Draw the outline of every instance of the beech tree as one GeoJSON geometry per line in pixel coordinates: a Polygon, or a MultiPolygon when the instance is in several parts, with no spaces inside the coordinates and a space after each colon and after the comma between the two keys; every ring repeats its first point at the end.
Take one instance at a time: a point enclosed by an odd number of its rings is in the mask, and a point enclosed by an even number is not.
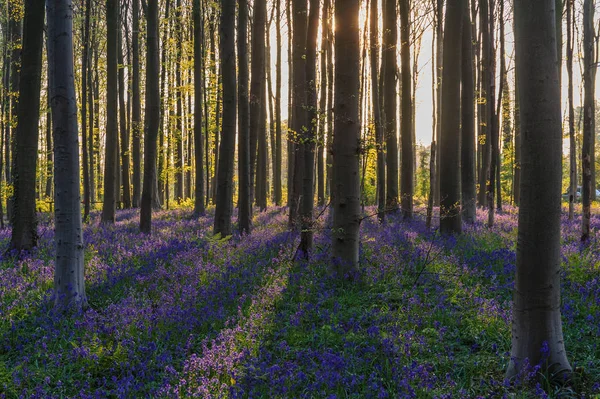
{"type": "Polygon", "coordinates": [[[146,92],[144,154],[144,167],[143,184],[140,208],[140,231],[149,234],[151,233],[153,198],[155,194],[154,186],[156,178],[157,140],[159,130],[160,116],[159,68],[158,5],[158,0],[148,0],[145,12],[147,21],[146,66],[146,92]]]}
{"type": "Polygon", "coordinates": [[[44,2],[40,0],[27,0],[25,3],[21,60],[23,64],[20,71],[19,98],[17,113],[17,125],[15,138],[16,142],[15,163],[16,168],[13,172],[14,186],[14,202],[13,202],[11,247],[20,250],[28,250],[37,245],[36,182],[36,174],[39,130],[38,130],[40,99],[44,14],[44,2]]]}
{"type": "Polygon", "coordinates": [[[223,103],[222,134],[219,153],[219,158],[216,205],[214,225],[214,234],[219,234],[224,237],[232,234],[231,220],[233,208],[233,183],[234,153],[236,122],[236,74],[235,51],[235,0],[221,0],[220,45],[223,103]]]}
{"type": "Polygon", "coordinates": [[[250,175],[250,137],[249,114],[249,101],[248,84],[249,78],[247,44],[248,16],[248,4],[247,0],[238,0],[238,35],[237,39],[239,76],[238,95],[238,129],[239,133],[238,146],[239,199],[239,215],[238,219],[239,223],[239,228],[241,233],[249,233],[251,226],[251,194],[250,189],[251,184],[250,175]]]}
{"type": "Polygon", "coordinates": [[[582,213],[581,240],[586,242],[589,237],[590,228],[592,192],[596,192],[593,183],[593,169],[595,168],[593,155],[594,149],[594,126],[595,104],[594,97],[595,93],[594,58],[594,2],[591,0],[584,0],[583,7],[583,77],[584,93],[583,116],[583,129],[582,152],[581,158],[582,162],[582,213]]]}
{"type": "Polygon", "coordinates": [[[440,188],[440,231],[445,234],[456,233],[461,233],[462,229],[460,178],[460,97],[461,63],[454,60],[456,56],[460,61],[462,48],[461,38],[463,23],[463,0],[457,0],[448,3],[446,7],[444,47],[443,52],[442,103],[442,131],[440,145],[441,149],[440,188]]]}
{"type": "Polygon", "coordinates": [[[525,359],[531,365],[539,364],[542,358],[549,374],[562,377],[572,372],[565,351],[560,308],[560,278],[561,248],[560,239],[562,146],[560,100],[560,90],[558,78],[554,0],[515,0],[514,9],[517,78],[519,86],[522,151],[521,201],[518,224],[517,255],[517,266],[513,300],[512,347],[507,377],[515,377],[526,365],[525,359]]]}
{"type": "Polygon", "coordinates": [[[73,9],[71,0],[48,0],[46,4],[48,28],[48,60],[52,117],[52,124],[54,132],[55,232],[56,251],[54,280],[55,304],[59,309],[83,308],[87,307],[84,277],[84,254],[80,192],[79,146],[73,60],[73,9]]]}
{"type": "Polygon", "coordinates": [[[193,34],[194,56],[194,117],[193,122],[195,151],[194,156],[196,171],[195,169],[194,215],[202,215],[205,213],[204,192],[204,173],[203,152],[204,154],[202,131],[203,81],[202,73],[204,60],[202,53],[202,44],[203,38],[201,10],[200,0],[193,0],[193,34]]]}
{"type": "MultiPolygon", "coordinates": [[[[383,25],[383,47],[382,54],[383,60],[382,69],[383,89],[382,93],[385,125],[386,149],[386,208],[389,210],[397,209],[399,197],[398,192],[398,143],[396,130],[397,94],[396,88],[397,60],[396,50],[397,44],[397,13],[396,0],[384,0],[383,25]]],[[[336,65],[339,65],[336,60],[336,65]]]]}
{"type": "MultiPolygon", "coordinates": [[[[401,102],[401,157],[402,161],[401,168],[401,208],[404,219],[411,219],[413,215],[414,175],[414,152],[412,136],[413,130],[413,113],[412,82],[410,52],[410,0],[400,0],[401,40],[401,73],[402,81],[401,85],[402,89],[401,102]]],[[[458,29],[460,32],[460,25],[458,29]]]]}
{"type": "Polygon", "coordinates": [[[332,271],[340,277],[351,277],[358,271],[359,249],[359,232],[361,212],[360,201],[359,159],[360,147],[359,106],[358,96],[360,80],[359,18],[360,0],[335,0],[335,19],[336,23],[335,36],[335,97],[334,102],[335,114],[333,145],[333,169],[332,190],[333,206],[332,271]]]}
{"type": "Polygon", "coordinates": [[[118,23],[118,5],[116,0],[106,0],[107,51],[106,108],[106,137],[105,152],[104,175],[104,196],[101,220],[107,223],[115,223],[115,215],[117,192],[117,186],[116,182],[117,176],[118,131],[117,118],[117,109],[118,93],[117,89],[118,71],[117,55],[118,35],[119,30],[118,23]]]}

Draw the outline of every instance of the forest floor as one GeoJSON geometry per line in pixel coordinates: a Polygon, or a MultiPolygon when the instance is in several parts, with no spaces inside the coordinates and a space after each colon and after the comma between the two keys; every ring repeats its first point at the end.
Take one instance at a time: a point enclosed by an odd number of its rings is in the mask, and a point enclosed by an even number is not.
{"type": "MultiPolygon", "coordinates": [[[[0,261],[0,398],[45,398],[49,397],[112,398],[178,397],[229,398],[459,398],[600,397],[600,217],[592,217],[593,238],[586,248],[579,243],[579,218],[571,222],[563,219],[562,308],[566,348],[572,365],[577,370],[571,387],[553,387],[543,365],[532,365],[517,388],[503,381],[509,357],[511,332],[511,300],[516,257],[517,214],[512,207],[497,215],[494,228],[484,227],[485,213],[478,213],[478,222],[458,238],[443,238],[434,230],[426,230],[422,216],[407,224],[391,214],[383,227],[373,218],[364,219],[361,228],[361,276],[355,283],[334,281],[327,273],[331,237],[324,215],[318,223],[311,262],[291,262],[299,239],[287,231],[287,219],[284,208],[272,208],[254,217],[254,231],[250,236],[221,239],[212,236],[212,215],[192,220],[190,210],[162,211],[155,215],[152,237],[138,233],[138,212],[120,210],[115,226],[100,225],[98,214],[85,227],[86,287],[90,308],[81,314],[61,318],[51,310],[53,275],[53,226],[49,215],[42,215],[39,247],[17,260],[14,254],[4,254],[0,261]]],[[[10,230],[1,230],[0,251],[9,246],[10,230]]]]}

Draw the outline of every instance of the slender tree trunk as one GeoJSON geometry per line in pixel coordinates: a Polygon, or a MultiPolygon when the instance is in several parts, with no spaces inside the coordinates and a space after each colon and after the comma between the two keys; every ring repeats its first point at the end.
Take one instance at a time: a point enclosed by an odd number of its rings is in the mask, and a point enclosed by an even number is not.
{"type": "Polygon", "coordinates": [[[292,102],[293,122],[292,129],[294,137],[293,155],[294,161],[292,188],[290,203],[289,223],[291,227],[297,227],[300,221],[298,219],[303,183],[303,177],[305,170],[303,144],[299,138],[304,137],[303,130],[307,127],[306,118],[306,49],[307,27],[307,5],[306,0],[292,0],[293,24],[293,98],[292,102]]]}
{"type": "Polygon", "coordinates": [[[77,125],[77,116],[73,61],[73,47],[72,34],[73,8],[70,0],[48,0],[46,4],[48,27],[48,37],[49,45],[48,60],[51,88],[51,99],[55,149],[55,235],[56,251],[54,281],[55,293],[53,298],[58,309],[87,308],[84,278],[84,252],[80,196],[79,151],[77,125]]]}
{"type": "MultiPolygon", "coordinates": [[[[50,97],[50,84],[48,80],[47,93],[47,107],[48,111],[46,113],[46,171],[45,194],[46,199],[52,197],[53,158],[52,131],[51,118],[52,120],[50,97]]],[[[90,169],[91,190],[93,187],[93,170],[90,169]]],[[[90,137],[93,136],[93,125],[90,120],[90,137]]],[[[90,119],[93,119],[93,107],[90,105],[90,119]]],[[[93,147],[91,145],[89,149],[90,156],[93,152],[93,147]]],[[[90,96],[92,92],[91,87],[88,91],[88,96],[90,96]]],[[[1,154],[0,155],[0,162],[2,161],[1,154]]],[[[0,175],[1,173],[2,167],[0,167],[0,175]]],[[[91,161],[89,165],[93,165],[91,161]]],[[[92,81],[89,77],[88,80],[92,81]]],[[[0,207],[2,202],[0,201],[0,207]]]]}
{"type": "Polygon", "coordinates": [[[592,192],[596,190],[592,184],[592,171],[595,167],[593,163],[594,142],[593,138],[594,134],[594,124],[595,106],[594,102],[595,90],[594,74],[592,73],[594,58],[594,2],[591,0],[584,0],[583,11],[583,31],[584,35],[583,42],[583,81],[584,89],[583,122],[582,161],[583,168],[582,177],[582,214],[581,241],[587,241],[590,234],[590,227],[592,192]]]}
{"type": "Polygon", "coordinates": [[[462,59],[461,68],[461,80],[462,84],[461,101],[461,202],[463,218],[468,224],[473,224],[476,219],[476,187],[475,164],[475,132],[474,85],[471,23],[468,2],[463,0],[462,46],[461,51],[462,59]]]}
{"type": "Polygon", "coordinates": [[[235,0],[222,0],[220,35],[221,70],[223,86],[223,109],[222,138],[220,146],[219,165],[216,207],[214,225],[214,233],[219,234],[223,237],[231,235],[232,231],[231,220],[233,204],[233,181],[234,153],[236,122],[236,85],[235,44],[235,0]]]}
{"type": "Polygon", "coordinates": [[[327,33],[326,33],[329,8],[329,4],[330,0],[325,0],[323,5],[322,16],[321,50],[320,65],[320,92],[318,122],[318,134],[316,151],[317,161],[317,199],[319,207],[325,204],[326,187],[325,178],[325,161],[324,154],[326,133],[327,97],[328,82],[327,69],[327,33]]]}
{"type": "MultiPolygon", "coordinates": [[[[193,28],[194,62],[193,72],[194,76],[194,141],[195,145],[194,152],[194,157],[196,170],[195,174],[194,209],[195,216],[205,215],[205,197],[204,176],[203,155],[204,151],[203,144],[202,130],[203,86],[202,72],[204,59],[202,49],[203,36],[201,12],[201,0],[193,0],[193,28]]],[[[204,118],[208,118],[207,114],[204,118]]]]}
{"type": "Polygon", "coordinates": [[[249,94],[248,89],[249,75],[247,43],[248,19],[248,0],[238,0],[238,35],[237,39],[238,53],[239,80],[238,91],[238,124],[239,128],[238,153],[239,193],[239,215],[238,219],[239,227],[241,233],[250,233],[251,226],[250,169],[250,142],[249,109],[249,94]]]}
{"type": "Polygon", "coordinates": [[[159,60],[158,8],[159,10],[158,0],[148,0],[146,13],[147,25],[146,62],[146,90],[144,156],[144,164],[143,185],[140,206],[140,231],[147,234],[151,234],[152,218],[152,204],[155,193],[157,150],[157,139],[159,132],[161,102],[159,84],[160,65],[159,60]]]}
{"type": "Polygon", "coordinates": [[[541,364],[549,369],[543,371],[545,375],[568,376],[571,372],[564,345],[560,308],[560,266],[561,260],[560,247],[560,201],[562,158],[562,149],[560,102],[554,22],[554,0],[515,0],[515,23],[516,65],[519,82],[520,110],[523,135],[522,140],[523,161],[522,165],[521,204],[519,215],[517,250],[517,266],[513,300],[512,346],[507,378],[513,378],[527,365],[541,364]]]}
{"type": "Polygon", "coordinates": [[[491,161],[491,116],[489,110],[491,84],[490,80],[491,58],[491,46],[489,28],[489,21],[488,0],[479,0],[480,24],[482,47],[481,58],[480,62],[481,68],[480,72],[481,76],[480,102],[482,103],[479,116],[480,128],[481,160],[481,166],[479,176],[479,192],[478,201],[479,205],[483,207],[487,204],[486,194],[489,182],[490,167],[491,161]]]}
{"type": "Polygon", "coordinates": [[[404,219],[412,219],[413,215],[414,175],[414,152],[412,136],[413,130],[413,122],[412,118],[413,114],[412,81],[410,51],[411,43],[410,38],[410,0],[400,0],[401,40],[401,66],[402,86],[401,109],[401,184],[401,208],[404,219]]]}
{"type": "Polygon", "coordinates": [[[141,121],[140,75],[139,32],[140,32],[139,19],[139,0],[132,0],[132,95],[132,114],[131,118],[133,178],[132,182],[133,188],[132,205],[135,209],[140,206],[141,186],[141,140],[140,140],[142,128],[141,121]]]}
{"type": "Polygon", "coordinates": [[[181,0],[177,0],[175,11],[175,28],[176,48],[175,71],[176,115],[177,125],[174,136],[175,152],[175,198],[179,203],[184,197],[184,173],[183,136],[184,132],[183,125],[183,110],[181,65],[182,57],[183,36],[182,31],[183,27],[182,25],[181,0]]]}
{"type": "MultiPolygon", "coordinates": [[[[9,1],[8,6],[10,41],[11,54],[10,61],[10,83],[9,88],[10,106],[9,127],[11,128],[6,130],[5,145],[5,175],[7,185],[13,185],[13,174],[15,166],[15,161],[16,141],[15,137],[17,128],[16,122],[18,113],[19,74],[19,72],[22,63],[21,56],[22,35],[21,10],[22,5],[19,2],[9,1]]],[[[7,216],[9,220],[13,220],[13,196],[7,196],[7,216]]]]}
{"type": "Polygon", "coordinates": [[[461,59],[462,42],[461,37],[463,22],[463,0],[456,0],[447,4],[446,9],[444,47],[442,99],[442,132],[440,144],[441,148],[440,201],[440,231],[444,234],[460,234],[462,230],[462,218],[460,206],[461,200],[460,147],[460,90],[461,64],[455,61],[454,57],[461,59]]]}
{"type": "Polygon", "coordinates": [[[326,186],[325,191],[330,197],[330,203],[331,201],[333,168],[332,167],[333,162],[332,155],[334,128],[333,102],[334,90],[334,74],[333,51],[333,44],[334,38],[332,16],[332,5],[331,0],[326,0],[324,5],[328,7],[326,28],[327,34],[327,79],[329,83],[327,90],[327,123],[326,154],[326,186]]]}
{"type": "Polygon", "coordinates": [[[566,0],[567,18],[567,41],[566,58],[568,85],[569,141],[569,166],[570,170],[569,177],[569,211],[568,216],[569,220],[573,220],[574,216],[574,204],[577,191],[577,158],[575,132],[575,118],[573,100],[573,46],[574,42],[573,5],[573,0],[566,0]]]}
{"type": "MultiPolygon", "coordinates": [[[[435,10],[436,18],[435,17],[436,39],[437,37],[435,54],[436,74],[436,97],[437,101],[436,118],[436,145],[439,147],[441,140],[442,121],[441,117],[442,97],[442,92],[443,52],[444,35],[443,26],[443,16],[444,0],[435,0],[437,3],[435,10]]],[[[435,168],[435,179],[433,188],[434,190],[434,206],[440,205],[440,195],[441,151],[436,151],[435,168]]]]}
{"type": "Polygon", "coordinates": [[[518,73],[515,69],[515,97],[514,118],[515,130],[514,139],[515,143],[514,180],[513,184],[514,196],[514,201],[516,206],[520,206],[521,165],[521,156],[522,152],[521,141],[520,108],[520,100],[518,80],[518,73]]]}
{"type": "Polygon", "coordinates": [[[316,74],[317,54],[317,40],[319,20],[319,12],[320,0],[310,0],[310,15],[309,15],[306,46],[306,62],[305,66],[306,86],[306,120],[307,122],[302,146],[304,151],[304,171],[302,191],[301,214],[301,229],[302,227],[300,249],[307,258],[312,249],[313,243],[313,226],[314,192],[314,154],[316,134],[317,110],[316,74]]]}
{"type": "Polygon", "coordinates": [[[276,79],[275,110],[275,167],[273,172],[274,188],[274,201],[277,206],[282,205],[282,131],[281,108],[281,83],[282,76],[281,72],[282,64],[282,60],[281,19],[281,0],[276,0],[276,72],[276,79]]]}
{"type": "Polygon", "coordinates": [[[118,99],[117,84],[117,57],[118,35],[118,9],[116,0],[106,0],[107,50],[107,71],[106,118],[107,122],[106,129],[105,159],[104,174],[104,199],[101,220],[106,223],[115,223],[116,192],[117,188],[116,184],[117,172],[116,163],[118,134],[117,117],[117,103],[118,99]]]}
{"type": "Polygon", "coordinates": [[[359,250],[359,232],[361,211],[360,204],[359,156],[360,127],[357,122],[359,110],[358,96],[360,80],[359,18],[360,0],[335,0],[335,20],[344,22],[336,27],[335,48],[335,62],[337,66],[335,73],[335,129],[333,145],[333,212],[332,262],[331,269],[340,278],[352,278],[358,270],[359,250]]]}
{"type": "Polygon", "coordinates": [[[394,210],[398,208],[398,143],[396,130],[397,94],[396,85],[397,63],[396,46],[397,48],[397,12],[395,0],[384,0],[385,3],[383,17],[383,48],[382,52],[383,60],[383,71],[382,78],[384,81],[384,88],[382,93],[383,99],[385,119],[386,157],[386,167],[387,171],[386,176],[386,206],[387,210],[394,210]]]}
{"type": "Polygon", "coordinates": [[[494,199],[496,183],[496,172],[498,165],[499,152],[498,143],[498,122],[497,115],[495,111],[496,85],[496,60],[495,41],[494,37],[495,31],[495,20],[494,16],[495,4],[494,0],[488,0],[489,8],[488,20],[489,22],[488,28],[489,38],[489,52],[488,87],[485,104],[488,122],[488,132],[490,144],[490,165],[488,169],[487,186],[488,225],[490,228],[495,224],[495,214],[494,199]]]}
{"type": "Polygon", "coordinates": [[[87,115],[87,95],[89,79],[88,78],[89,49],[90,33],[91,5],[91,0],[86,0],[85,5],[85,21],[83,31],[83,42],[81,85],[81,113],[82,135],[83,169],[84,201],[84,214],[83,219],[86,220],[89,218],[90,208],[90,178],[88,158],[89,158],[88,141],[88,134],[92,136],[93,132],[88,132],[87,115]]]}
{"type": "Polygon", "coordinates": [[[17,111],[16,150],[13,154],[16,167],[13,174],[14,182],[14,200],[13,205],[11,247],[20,250],[29,250],[37,245],[36,182],[36,177],[39,129],[38,129],[40,102],[44,15],[43,0],[27,0],[25,4],[23,40],[21,57],[22,65],[20,72],[19,102],[17,111]]]}
{"type": "Polygon", "coordinates": [[[384,133],[380,106],[379,79],[378,73],[379,69],[379,37],[378,26],[379,22],[378,5],[378,1],[371,0],[370,9],[370,51],[371,73],[371,82],[372,102],[377,154],[377,192],[378,206],[377,210],[379,223],[385,222],[385,160],[384,133]]]}
{"type": "MultiPolygon", "coordinates": [[[[121,181],[123,189],[122,194],[123,204],[123,208],[127,209],[131,207],[130,169],[129,132],[127,125],[125,98],[125,88],[126,90],[125,78],[123,48],[122,31],[119,26],[118,41],[118,60],[119,66],[118,75],[119,94],[120,143],[121,149],[120,153],[121,157],[121,181]]],[[[125,15],[121,15],[120,20],[125,23],[124,19],[125,15]]]]}

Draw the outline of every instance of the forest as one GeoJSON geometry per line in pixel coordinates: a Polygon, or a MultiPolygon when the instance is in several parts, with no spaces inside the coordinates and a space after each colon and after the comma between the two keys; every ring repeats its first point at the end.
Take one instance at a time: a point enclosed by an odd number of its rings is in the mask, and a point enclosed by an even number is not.
{"type": "Polygon", "coordinates": [[[600,398],[600,184],[595,180],[600,170],[600,107],[596,107],[597,68],[600,63],[600,18],[593,0],[0,0],[0,398],[600,398]]]}

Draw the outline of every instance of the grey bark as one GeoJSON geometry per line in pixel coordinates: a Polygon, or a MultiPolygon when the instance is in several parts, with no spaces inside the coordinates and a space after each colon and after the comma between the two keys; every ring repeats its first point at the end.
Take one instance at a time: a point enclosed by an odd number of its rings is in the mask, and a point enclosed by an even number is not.
{"type": "Polygon", "coordinates": [[[332,256],[331,271],[340,278],[352,278],[358,270],[359,252],[359,232],[361,211],[360,204],[359,160],[360,148],[360,127],[358,123],[359,105],[358,101],[360,64],[359,57],[359,20],[360,0],[335,0],[335,20],[345,22],[337,26],[335,34],[335,122],[333,144],[333,176],[332,180],[333,216],[332,256]]]}
{"type": "Polygon", "coordinates": [[[397,209],[399,197],[398,192],[398,144],[396,128],[397,96],[396,84],[397,66],[397,57],[396,53],[397,41],[397,9],[395,0],[384,0],[385,3],[383,15],[383,49],[382,51],[383,63],[382,67],[383,71],[382,78],[384,82],[383,92],[382,90],[385,127],[386,153],[386,207],[388,211],[397,209]]]}
{"type": "Polygon", "coordinates": [[[512,350],[507,373],[508,379],[516,376],[525,365],[526,358],[531,366],[543,362],[549,369],[546,375],[555,374],[560,377],[571,372],[571,367],[566,356],[560,312],[560,265],[561,261],[560,236],[562,147],[560,103],[554,18],[554,0],[515,0],[515,18],[516,64],[519,87],[522,140],[522,160],[521,203],[518,222],[517,263],[515,286],[513,294],[512,350]],[[547,343],[547,351],[541,350],[547,343]]]}
{"type": "Polygon", "coordinates": [[[238,35],[237,39],[239,76],[238,95],[238,162],[239,184],[239,193],[238,197],[239,215],[238,219],[239,227],[241,233],[250,233],[251,226],[250,169],[250,142],[249,109],[249,98],[248,83],[249,79],[248,60],[247,42],[248,18],[248,0],[238,0],[238,35]]]}
{"type": "Polygon", "coordinates": [[[401,76],[402,80],[401,113],[401,177],[400,182],[401,204],[402,213],[404,219],[412,219],[413,215],[414,175],[414,150],[412,137],[413,131],[413,120],[412,77],[411,71],[410,48],[410,17],[411,9],[409,0],[400,0],[401,40],[401,76]]]}
{"type": "Polygon", "coordinates": [[[592,0],[585,0],[583,7],[583,32],[584,36],[583,41],[583,81],[584,89],[583,120],[583,129],[582,152],[581,158],[582,162],[582,213],[581,236],[581,241],[587,241],[590,234],[590,227],[592,194],[595,190],[592,177],[592,171],[595,167],[593,162],[594,142],[594,126],[595,104],[594,100],[595,92],[595,86],[593,69],[594,57],[594,5],[592,0]]]}
{"type": "MultiPolygon", "coordinates": [[[[194,62],[194,117],[193,121],[194,127],[194,142],[195,146],[194,151],[195,169],[194,214],[199,216],[205,214],[205,196],[203,156],[204,152],[202,132],[202,128],[203,90],[203,83],[202,74],[203,64],[202,43],[204,39],[203,35],[200,0],[193,0],[193,28],[194,62]]],[[[205,114],[205,119],[209,116],[205,114]]]]}
{"type": "Polygon", "coordinates": [[[55,305],[60,309],[79,309],[87,307],[84,277],[84,251],[80,199],[79,148],[77,126],[77,115],[73,61],[73,41],[72,34],[73,8],[70,0],[48,0],[46,4],[48,27],[48,61],[51,86],[51,101],[54,136],[54,146],[55,162],[54,166],[55,184],[55,241],[56,249],[54,283],[55,295],[55,305]]]}

